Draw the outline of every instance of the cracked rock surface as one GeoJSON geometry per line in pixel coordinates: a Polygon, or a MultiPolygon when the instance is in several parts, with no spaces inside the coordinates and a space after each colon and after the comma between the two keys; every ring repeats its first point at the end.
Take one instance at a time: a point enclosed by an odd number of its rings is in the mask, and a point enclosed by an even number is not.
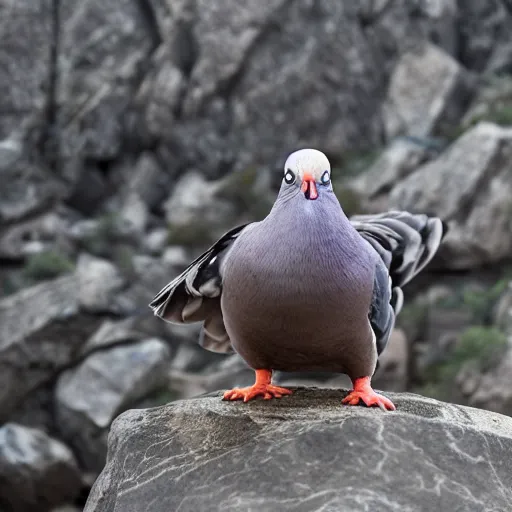
{"type": "Polygon", "coordinates": [[[410,394],[388,394],[398,407],[394,414],[364,407],[343,407],[339,404],[346,392],[339,390],[299,389],[290,397],[269,401],[258,400],[248,404],[223,402],[219,393],[177,402],[164,407],[126,412],[114,421],[110,437],[108,463],[92,490],[84,512],[166,512],[170,510],[191,511],[324,511],[328,510],[429,511],[506,511],[512,500],[512,419],[498,414],[444,403],[410,394]]]}

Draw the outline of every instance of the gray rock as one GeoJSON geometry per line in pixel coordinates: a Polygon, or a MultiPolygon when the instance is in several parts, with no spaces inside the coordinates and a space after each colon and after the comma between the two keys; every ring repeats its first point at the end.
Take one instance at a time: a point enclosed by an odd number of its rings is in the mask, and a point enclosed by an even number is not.
{"type": "MultiPolygon", "coordinates": [[[[168,334],[175,342],[180,343],[190,343],[195,350],[199,345],[197,344],[197,340],[199,336],[201,327],[200,323],[184,324],[173,324],[165,322],[163,324],[165,327],[168,334]]],[[[200,351],[196,351],[196,354],[203,354],[206,352],[210,352],[203,349],[200,351]]],[[[212,355],[216,353],[211,352],[212,355]]]]}
{"type": "Polygon", "coordinates": [[[22,159],[24,149],[23,145],[17,137],[5,138],[7,139],[0,140],[0,171],[4,171],[9,169],[12,166],[18,161],[22,159]]]}
{"type": "Polygon", "coordinates": [[[55,393],[58,424],[62,435],[74,448],[82,464],[87,470],[99,472],[105,463],[108,429],[113,419],[120,413],[151,392],[160,388],[166,384],[170,355],[169,347],[162,341],[155,338],[141,341],[96,352],[90,355],[76,367],[66,371],[59,377],[55,393]]]}
{"type": "Polygon", "coordinates": [[[97,166],[91,161],[87,162],[83,161],[78,154],[71,159],[64,162],[62,172],[68,181],[73,184],[70,192],[66,200],[67,204],[77,211],[85,215],[90,216],[100,209],[108,194],[108,184],[103,174],[97,166]]]}
{"type": "Polygon", "coordinates": [[[10,422],[16,423],[23,426],[37,429],[49,434],[56,432],[55,423],[54,410],[54,379],[40,385],[30,392],[20,400],[17,407],[8,416],[10,422]]]}
{"type": "Polygon", "coordinates": [[[123,236],[132,236],[139,240],[145,232],[149,218],[149,213],[147,205],[137,192],[132,192],[124,198],[123,203],[116,222],[119,234],[123,236]]]}
{"type": "Polygon", "coordinates": [[[503,76],[493,76],[485,78],[482,84],[462,120],[462,127],[467,129],[473,126],[480,120],[494,120],[499,124],[511,124],[510,114],[512,91],[512,78],[508,75],[503,76]]]}
{"type": "Polygon", "coordinates": [[[131,193],[136,192],[150,210],[159,206],[162,201],[168,196],[172,185],[171,176],[161,168],[154,156],[150,153],[143,153],[134,165],[124,169],[126,171],[121,174],[121,179],[119,185],[124,187],[126,193],[131,193]]]}
{"type": "Polygon", "coordinates": [[[166,324],[162,322],[158,322],[153,316],[148,307],[149,303],[155,295],[155,290],[160,288],[163,282],[167,282],[177,275],[178,271],[158,258],[142,254],[137,254],[133,252],[127,255],[127,260],[124,266],[128,267],[129,277],[126,282],[131,286],[115,296],[115,300],[114,304],[118,304],[118,310],[123,313],[128,314],[145,315],[149,318],[156,324],[160,324],[160,332],[166,331],[166,324]]]}
{"type": "Polygon", "coordinates": [[[132,262],[133,266],[133,270],[138,279],[150,288],[158,287],[158,282],[163,282],[168,276],[168,268],[160,259],[145,255],[135,255],[132,262]]]}
{"type": "Polygon", "coordinates": [[[482,122],[461,137],[438,158],[422,166],[399,183],[392,191],[389,198],[390,207],[420,212],[433,212],[449,223],[450,229],[441,247],[440,256],[445,267],[462,269],[476,267],[496,262],[508,257],[512,251],[511,209],[512,185],[512,175],[509,168],[509,160],[512,156],[512,129],[501,128],[492,124],[482,122]]]}
{"type": "Polygon", "coordinates": [[[12,423],[6,423],[0,429],[0,508],[7,512],[48,512],[51,508],[72,500],[79,495],[81,488],[81,475],[71,450],[60,442],[35,429],[28,428],[12,423]]]}
{"type": "Polygon", "coordinates": [[[43,117],[48,99],[47,94],[50,89],[51,49],[54,44],[52,1],[46,0],[35,2],[31,0],[21,0],[14,3],[4,3],[1,7],[0,41],[2,41],[2,49],[0,53],[0,88],[2,92],[0,99],[0,140],[13,132],[22,130],[35,122],[37,117],[43,117]]]}
{"type": "MultiPolygon", "coordinates": [[[[157,136],[165,133],[170,128],[178,110],[185,90],[186,80],[183,72],[174,64],[166,46],[161,46],[154,56],[154,69],[146,75],[135,99],[136,103],[141,105],[144,120],[150,135],[157,136]]],[[[175,29],[175,33],[179,32],[175,29]]]]}
{"type": "Polygon", "coordinates": [[[174,243],[192,245],[204,242],[205,238],[210,239],[223,233],[228,222],[232,222],[235,215],[234,205],[218,196],[224,185],[223,180],[211,181],[206,181],[198,171],[190,171],[182,176],[177,182],[173,192],[164,205],[167,220],[170,230],[169,242],[174,243]]]}
{"type": "Polygon", "coordinates": [[[47,250],[61,251],[66,249],[70,252],[72,248],[67,238],[67,234],[69,230],[69,222],[63,215],[52,211],[30,220],[12,225],[6,229],[0,236],[0,257],[12,260],[22,260],[27,256],[47,250]]]}
{"type": "Polygon", "coordinates": [[[342,3],[326,0],[319,2],[274,0],[261,4],[242,3],[231,0],[219,4],[196,0],[174,2],[172,8],[160,0],[150,0],[149,4],[162,41],[151,59],[151,70],[144,76],[135,101],[141,117],[137,125],[148,127],[147,139],[163,141],[172,156],[172,169],[193,168],[211,178],[217,178],[232,169],[241,170],[254,166],[258,169],[280,167],[284,156],[292,148],[306,144],[324,149],[338,159],[349,148],[370,146],[381,141],[382,123],[380,110],[390,73],[399,55],[414,42],[435,39],[443,49],[453,55],[457,53],[457,10],[454,0],[415,3],[414,8],[406,1],[342,3]]]}
{"type": "Polygon", "coordinates": [[[0,301],[0,383],[0,418],[5,420],[27,394],[56,376],[62,369],[73,361],[89,335],[97,328],[98,320],[80,313],[77,294],[78,282],[74,275],[69,275],[25,289],[0,301]]]}
{"type": "Polygon", "coordinates": [[[455,382],[462,395],[466,400],[466,404],[470,400],[471,396],[475,393],[480,385],[482,378],[482,370],[477,361],[471,360],[462,365],[455,378],[455,382]]]}
{"type": "Polygon", "coordinates": [[[97,236],[101,228],[100,225],[100,221],[95,219],[87,219],[78,221],[72,225],[69,229],[67,233],[70,238],[74,241],[83,241],[95,236],[97,236]]]}
{"type": "Polygon", "coordinates": [[[494,315],[494,324],[507,335],[512,337],[512,281],[510,281],[507,286],[506,290],[504,292],[496,305],[494,315]]]}
{"type": "Polygon", "coordinates": [[[512,20],[511,5],[509,0],[498,0],[488,3],[483,3],[476,0],[468,0],[463,2],[458,2],[460,20],[459,24],[460,30],[460,59],[467,66],[478,71],[485,71],[489,73],[510,72],[512,68],[512,35],[510,31],[512,20]]]}
{"type": "Polygon", "coordinates": [[[478,407],[512,416],[512,390],[510,384],[510,376],[512,372],[512,342],[511,347],[502,358],[497,367],[483,375],[477,380],[473,389],[465,391],[473,391],[468,401],[471,406],[478,407]]]}
{"type": "Polygon", "coordinates": [[[168,229],[164,228],[158,228],[149,232],[144,239],[143,244],[144,249],[148,252],[153,255],[160,255],[164,250],[166,246],[168,241],[169,235],[168,229]]]}
{"type": "Polygon", "coordinates": [[[154,38],[158,37],[146,16],[141,3],[135,0],[104,1],[100,0],[74,0],[61,3],[61,14],[59,68],[60,77],[57,97],[59,106],[58,117],[61,138],[60,143],[61,158],[66,159],[77,155],[103,161],[114,158],[119,154],[124,135],[124,116],[133,96],[145,63],[155,44],[154,38]]]}
{"type": "Polygon", "coordinates": [[[176,399],[183,399],[195,397],[203,394],[209,391],[208,386],[209,381],[206,376],[191,372],[186,372],[172,369],[169,374],[169,390],[176,399]]]}
{"type": "MultiPolygon", "coordinates": [[[[217,390],[250,385],[254,382],[254,371],[236,354],[231,355],[217,354],[201,349],[197,343],[198,332],[193,338],[179,344],[172,360],[169,375],[169,388],[180,398],[188,398],[217,390]]],[[[277,383],[278,377],[277,372],[273,380],[277,383]]],[[[173,338],[175,344],[177,340],[173,338]]]]}
{"type": "Polygon", "coordinates": [[[125,283],[118,269],[110,262],[84,253],[79,257],[77,265],[76,272],[79,287],[78,291],[80,307],[85,311],[93,313],[104,312],[111,312],[118,313],[123,311],[123,304],[120,292],[125,283]]]}
{"type": "Polygon", "coordinates": [[[0,165],[0,178],[2,185],[0,189],[0,223],[9,223],[22,220],[30,215],[43,211],[59,199],[63,198],[67,192],[67,188],[55,175],[43,166],[39,166],[29,161],[26,156],[20,156],[20,158],[14,159],[13,163],[7,167],[0,165]]]}
{"type": "Polygon", "coordinates": [[[406,391],[409,383],[409,367],[410,355],[409,357],[410,347],[403,329],[395,328],[392,333],[385,350],[379,358],[379,366],[372,380],[374,387],[388,391],[406,391]]]}
{"type": "Polygon", "coordinates": [[[363,197],[372,199],[381,194],[386,195],[397,182],[407,176],[415,170],[431,156],[429,151],[425,146],[407,138],[398,138],[388,146],[371,166],[368,170],[349,183],[349,187],[355,190],[363,197]]]}
{"type": "Polygon", "coordinates": [[[458,124],[471,98],[473,87],[470,75],[456,60],[433,44],[427,43],[420,45],[403,55],[397,65],[391,78],[383,112],[386,136],[390,139],[399,134],[403,134],[424,137],[440,132],[446,132],[458,124]]]}
{"type": "Polygon", "coordinates": [[[120,320],[105,320],[98,329],[87,341],[83,346],[80,353],[82,357],[93,351],[102,350],[116,345],[130,343],[136,341],[141,341],[144,335],[141,331],[136,328],[137,318],[133,317],[120,320]]]}
{"type": "MultiPolygon", "coordinates": [[[[210,363],[211,363],[211,360],[205,357],[200,357],[204,355],[196,349],[198,343],[192,343],[188,340],[179,344],[176,350],[171,364],[172,370],[179,372],[198,372],[210,363]]],[[[196,336],[198,334],[195,330],[192,336],[196,336]]]]}
{"type": "Polygon", "coordinates": [[[94,485],[84,512],[138,512],[149,510],[156,512],[179,509],[183,511],[242,510],[274,511],[367,510],[389,511],[406,510],[438,511],[443,510],[478,511],[507,510],[512,499],[512,419],[498,414],[444,403],[410,394],[389,394],[397,406],[397,412],[388,414],[374,408],[341,406],[342,390],[298,390],[292,396],[272,401],[259,400],[248,404],[223,402],[220,394],[178,402],[150,410],[126,412],[112,424],[107,465],[94,485]]]}
{"type": "Polygon", "coordinates": [[[217,197],[223,185],[222,181],[206,181],[202,175],[196,171],[192,171],[183,175],[176,184],[172,194],[166,202],[164,206],[167,221],[171,226],[179,228],[191,226],[198,223],[215,224],[225,223],[233,214],[232,206],[222,201],[217,197]]]}
{"type": "Polygon", "coordinates": [[[460,28],[459,12],[457,0],[441,0],[429,1],[422,0],[412,3],[405,0],[363,0],[357,3],[360,7],[359,17],[365,29],[365,33],[376,47],[376,51],[384,66],[388,68],[393,68],[394,62],[386,60],[385,56],[397,50],[400,55],[409,50],[420,40],[432,41],[450,55],[456,58],[460,48],[460,39],[458,35],[460,28]]]}
{"type": "Polygon", "coordinates": [[[166,248],[162,257],[162,261],[168,266],[181,267],[186,267],[190,260],[183,246],[174,245],[166,248]]]}
{"type": "MultiPolygon", "coordinates": [[[[94,201],[85,201],[87,187],[76,186],[70,201],[82,210],[97,207],[107,191],[103,174],[111,171],[121,153],[131,162],[146,149],[165,156],[165,170],[198,169],[212,179],[232,170],[280,166],[286,152],[305,143],[322,148],[339,158],[347,148],[369,146],[381,141],[382,123],[380,110],[390,73],[399,55],[412,43],[433,39],[449,54],[457,54],[457,10],[454,0],[418,3],[369,1],[341,4],[332,0],[267,1],[264,5],[226,1],[218,5],[200,0],[178,2],[125,0],[71,0],[60,4],[58,27],[49,1],[34,11],[46,32],[39,38],[40,29],[31,31],[31,37],[18,43],[17,63],[31,47],[39,50],[29,54],[36,79],[18,81],[31,90],[26,95],[29,110],[44,111],[46,139],[55,141],[59,168],[66,169],[78,160],[78,173],[70,180],[75,186],[79,177],[89,181],[94,201]],[[50,45],[58,39],[57,55],[49,51],[50,45]]],[[[34,19],[25,3],[15,11],[34,19]]],[[[9,43],[18,32],[6,28],[9,43]]],[[[12,105],[12,95],[7,94],[8,105],[12,105]]]]}

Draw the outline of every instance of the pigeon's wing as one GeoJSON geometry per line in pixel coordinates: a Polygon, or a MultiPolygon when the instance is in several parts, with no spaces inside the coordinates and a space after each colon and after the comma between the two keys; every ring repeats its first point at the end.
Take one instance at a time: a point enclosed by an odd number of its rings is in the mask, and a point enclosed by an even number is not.
{"type": "Polygon", "coordinates": [[[441,219],[423,214],[413,214],[402,211],[392,211],[375,215],[358,215],[350,218],[352,225],[380,256],[375,273],[373,298],[370,313],[370,321],[376,336],[378,354],[383,351],[389,339],[395,320],[403,304],[403,296],[402,287],[423,269],[431,261],[447,231],[447,226],[441,219]]]}
{"type": "Polygon", "coordinates": [[[378,356],[382,353],[388,341],[394,326],[396,317],[402,306],[403,302],[403,294],[401,288],[397,287],[393,288],[391,279],[387,269],[383,262],[379,259],[376,267],[372,300],[369,316],[371,326],[375,335],[378,356]]]}
{"type": "Polygon", "coordinates": [[[157,294],[149,305],[155,315],[169,322],[178,324],[198,322],[203,322],[199,343],[206,349],[216,352],[229,353],[233,351],[230,340],[225,328],[220,305],[220,301],[222,290],[222,278],[220,269],[223,258],[235,240],[249,224],[244,224],[233,229],[225,234],[206,251],[197,258],[179,275],[168,284],[157,294]]]}

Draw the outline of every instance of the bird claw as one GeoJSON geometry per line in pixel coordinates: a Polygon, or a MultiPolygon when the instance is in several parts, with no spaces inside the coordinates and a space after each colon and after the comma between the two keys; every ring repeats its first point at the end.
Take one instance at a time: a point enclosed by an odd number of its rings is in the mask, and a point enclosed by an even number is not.
{"type": "Polygon", "coordinates": [[[266,400],[273,398],[280,398],[283,396],[292,394],[291,390],[270,384],[256,384],[249,387],[232,389],[225,392],[222,399],[232,401],[242,399],[245,403],[259,396],[261,396],[266,400]]]}
{"type": "Polygon", "coordinates": [[[342,401],[343,404],[348,405],[358,405],[361,400],[365,405],[369,407],[373,406],[377,406],[384,410],[396,410],[395,405],[387,398],[377,393],[371,388],[369,390],[359,391],[354,390],[349,393],[342,401]]]}

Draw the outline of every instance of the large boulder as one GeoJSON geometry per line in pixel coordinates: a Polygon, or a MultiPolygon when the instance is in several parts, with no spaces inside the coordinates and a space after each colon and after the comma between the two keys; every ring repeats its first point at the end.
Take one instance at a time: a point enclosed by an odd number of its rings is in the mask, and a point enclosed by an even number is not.
{"type": "Polygon", "coordinates": [[[100,471],[105,462],[107,433],[112,420],[120,413],[152,392],[164,387],[166,383],[170,356],[169,347],[160,339],[149,339],[130,343],[127,332],[125,344],[99,350],[87,357],[81,364],[62,373],[56,385],[55,400],[57,420],[62,435],[75,449],[83,466],[91,471],[100,471]]]}
{"type": "Polygon", "coordinates": [[[2,511],[15,512],[47,512],[54,507],[78,497],[82,486],[82,481],[79,469],[71,450],[60,442],[40,431],[13,423],[6,423],[0,429],[0,507],[2,511]]]}
{"type": "Polygon", "coordinates": [[[473,87],[471,76],[454,58],[433,44],[426,43],[418,45],[402,56],[392,75],[384,108],[384,122],[386,135],[390,139],[399,134],[405,134],[424,137],[440,131],[447,131],[457,125],[472,95],[473,87]]]}
{"type": "Polygon", "coordinates": [[[386,413],[378,409],[362,407],[343,407],[340,402],[345,392],[337,390],[298,389],[291,397],[269,401],[258,400],[247,404],[222,401],[220,393],[178,402],[159,408],[126,412],[115,420],[111,430],[107,465],[92,490],[84,512],[137,512],[150,509],[154,512],[220,510],[296,511],[327,510],[378,511],[415,510],[429,511],[450,510],[508,510],[512,499],[512,418],[480,410],[448,404],[410,394],[389,394],[398,407],[395,413],[386,413]]]}
{"type": "Polygon", "coordinates": [[[444,266],[455,269],[466,269],[493,263],[509,257],[512,250],[512,175],[510,171],[510,159],[512,155],[512,129],[500,127],[491,123],[481,122],[461,137],[436,159],[421,166],[394,187],[389,198],[389,207],[421,212],[432,212],[449,223],[450,229],[443,243],[440,254],[444,259],[444,266]]]}
{"type": "Polygon", "coordinates": [[[6,419],[26,395],[54,377],[77,357],[81,347],[99,323],[99,319],[81,313],[79,306],[78,281],[75,275],[67,275],[23,290],[0,301],[0,419],[6,419]]]}

